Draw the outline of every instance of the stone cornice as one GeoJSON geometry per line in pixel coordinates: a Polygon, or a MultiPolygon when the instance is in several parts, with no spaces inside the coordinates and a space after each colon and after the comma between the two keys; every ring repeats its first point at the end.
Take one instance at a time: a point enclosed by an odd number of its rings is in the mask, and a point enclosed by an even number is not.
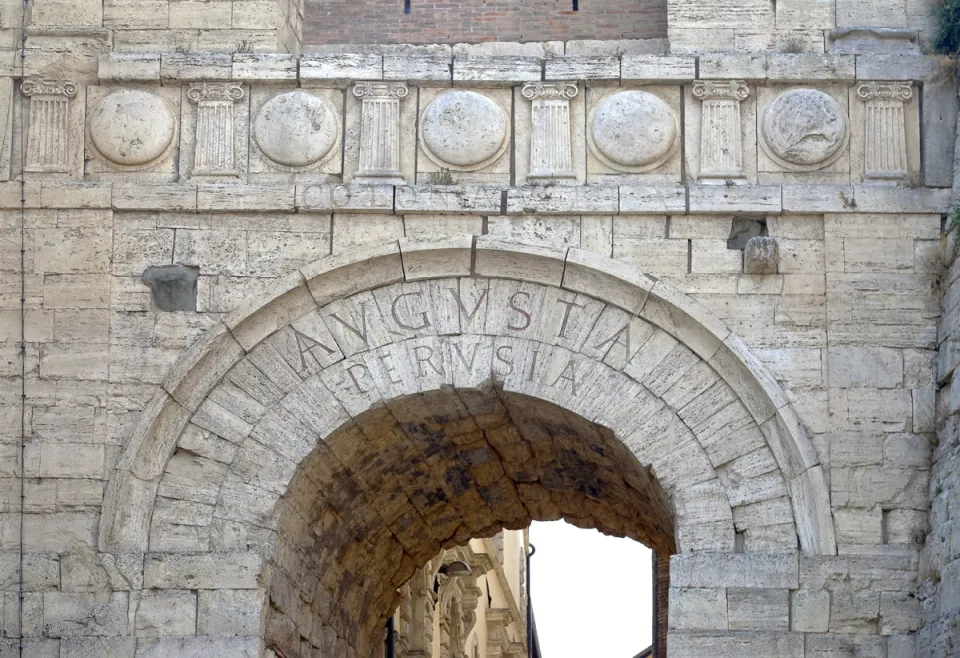
{"type": "Polygon", "coordinates": [[[935,59],[917,54],[828,55],[805,53],[710,54],[697,56],[624,54],[620,56],[562,55],[549,58],[488,55],[455,55],[449,52],[423,51],[413,47],[401,53],[313,53],[300,56],[278,53],[108,53],[99,55],[99,80],[174,82],[225,81],[268,83],[287,81],[348,85],[355,81],[402,81],[427,84],[473,84],[491,86],[515,86],[542,81],[575,80],[602,85],[638,82],[687,84],[698,78],[704,80],[744,80],[754,84],[781,83],[844,82],[875,79],[924,81],[936,68],[935,59]]]}
{"type": "MultiPolygon", "coordinates": [[[[420,214],[529,215],[530,207],[536,207],[536,215],[656,215],[753,213],[774,215],[782,213],[945,213],[950,206],[950,189],[867,185],[741,185],[562,186],[503,187],[490,185],[433,186],[429,185],[306,184],[302,185],[274,184],[75,183],[28,181],[25,188],[25,208],[81,208],[123,211],[220,212],[276,212],[420,214]],[[504,193],[508,203],[501,205],[504,193]]],[[[0,183],[0,209],[19,209],[20,185],[15,182],[0,183]]]]}

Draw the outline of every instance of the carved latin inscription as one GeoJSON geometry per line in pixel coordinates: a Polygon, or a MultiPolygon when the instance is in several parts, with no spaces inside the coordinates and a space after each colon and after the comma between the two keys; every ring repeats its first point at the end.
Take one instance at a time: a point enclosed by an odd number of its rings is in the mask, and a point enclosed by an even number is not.
{"type": "Polygon", "coordinates": [[[70,100],[76,96],[78,90],[76,83],[65,81],[42,80],[38,81],[24,81],[21,85],[22,92],[31,99],[25,166],[26,172],[70,172],[69,153],[70,136],[68,126],[68,112],[70,100]]]}
{"type": "Polygon", "coordinates": [[[693,96],[702,102],[701,115],[701,149],[700,178],[735,178],[743,176],[743,159],[741,117],[741,102],[749,98],[750,90],[744,81],[696,81],[693,86],[693,96]]]}
{"type": "Polygon", "coordinates": [[[912,84],[905,82],[872,82],[858,86],[857,95],[865,104],[865,130],[864,173],[866,178],[877,179],[903,179],[907,177],[906,125],[905,121],[904,104],[913,97],[912,84]]]}
{"type": "Polygon", "coordinates": [[[524,97],[532,101],[532,124],[530,173],[527,178],[534,179],[575,178],[572,160],[570,101],[578,95],[578,89],[574,83],[562,82],[538,82],[525,84],[521,92],[524,97]]]}
{"type": "Polygon", "coordinates": [[[598,300],[548,288],[497,280],[472,279],[459,286],[448,281],[387,287],[332,303],[311,316],[320,319],[327,329],[322,332],[313,331],[309,339],[296,341],[309,356],[334,363],[346,357],[334,370],[340,373],[333,388],[353,397],[374,395],[384,386],[426,385],[434,380],[470,382],[476,377],[489,377],[523,386],[545,386],[562,395],[581,399],[591,387],[591,375],[598,360],[619,369],[628,363],[655,330],[643,320],[613,309],[606,309],[598,300]],[[475,335],[460,335],[471,330],[475,335]]]}
{"type": "Polygon", "coordinates": [[[361,100],[361,125],[358,178],[366,178],[381,182],[385,179],[402,179],[400,168],[400,100],[408,95],[408,87],[403,83],[358,82],[353,88],[353,94],[361,100]]]}
{"type": "Polygon", "coordinates": [[[188,99],[198,105],[195,157],[193,175],[237,175],[234,159],[234,103],[242,99],[244,95],[243,86],[233,83],[193,83],[187,93],[188,99]]]}

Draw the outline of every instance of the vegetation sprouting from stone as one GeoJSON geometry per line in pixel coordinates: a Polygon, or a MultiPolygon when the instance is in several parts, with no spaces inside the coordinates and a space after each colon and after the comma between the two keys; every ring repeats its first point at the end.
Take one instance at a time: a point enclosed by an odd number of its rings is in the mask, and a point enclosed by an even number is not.
{"type": "Polygon", "coordinates": [[[948,55],[954,55],[960,52],[960,0],[941,0],[937,10],[937,15],[939,31],[932,44],[934,50],[938,53],[948,55]]]}

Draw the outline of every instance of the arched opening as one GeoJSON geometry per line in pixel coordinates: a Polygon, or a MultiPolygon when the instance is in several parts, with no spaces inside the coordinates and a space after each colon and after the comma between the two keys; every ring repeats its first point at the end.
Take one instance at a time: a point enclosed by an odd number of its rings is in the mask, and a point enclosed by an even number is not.
{"type": "Polygon", "coordinates": [[[562,517],[615,534],[626,534],[668,554],[678,589],[689,587],[700,560],[690,553],[721,554],[720,565],[737,553],[782,553],[785,561],[765,559],[783,587],[796,587],[796,554],[835,555],[836,545],[823,470],[784,392],[737,337],[695,302],[631,267],[575,249],[559,250],[458,235],[444,242],[403,241],[323,259],[299,271],[268,299],[225,319],[174,366],[123,449],[106,491],[98,544],[105,560],[128,565],[145,590],[203,589],[206,614],[182,645],[264,656],[264,642],[323,655],[362,658],[396,598],[396,587],[436,550],[503,527],[522,527],[532,519],[562,517]],[[246,621],[238,627],[234,610],[240,607],[246,621]]]}
{"type": "MultiPolygon", "coordinates": [[[[403,587],[443,549],[452,549],[473,539],[491,537],[504,529],[525,529],[531,521],[565,519],[572,524],[638,540],[665,556],[675,552],[672,512],[665,493],[650,471],[608,429],[546,401],[492,387],[485,389],[445,389],[394,399],[345,423],[302,462],[280,507],[275,554],[267,563],[265,578],[270,606],[266,628],[265,644],[283,656],[308,656],[314,650],[333,652],[349,648],[358,656],[367,656],[381,639],[383,624],[404,599],[403,587]]],[[[425,616],[413,614],[414,626],[405,628],[413,651],[427,647],[425,616]]],[[[426,606],[432,578],[410,586],[424,597],[413,606],[426,606]]]]}

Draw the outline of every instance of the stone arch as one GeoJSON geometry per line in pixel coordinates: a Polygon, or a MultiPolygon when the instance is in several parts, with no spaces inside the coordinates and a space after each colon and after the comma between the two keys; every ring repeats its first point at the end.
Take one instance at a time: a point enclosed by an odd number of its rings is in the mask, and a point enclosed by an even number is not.
{"type": "MultiPolygon", "coordinates": [[[[342,454],[385,435],[407,442],[416,431],[457,436],[450,428],[483,430],[500,402],[522,433],[544,433],[542,418],[562,416],[571,436],[603,446],[596,455],[626,453],[612,462],[635,465],[615,476],[641,494],[648,509],[670,508],[675,528],[656,528],[657,513],[638,524],[624,498],[622,519],[597,509],[580,522],[616,534],[628,534],[663,551],[735,551],[735,531],[745,532],[747,550],[794,550],[827,556],[836,552],[827,488],[816,454],[783,391],[736,336],[693,301],[630,266],[585,251],[516,244],[483,237],[459,236],[436,242],[405,240],[320,260],[294,274],[275,297],[230,316],[178,362],[143,415],[110,480],[101,521],[100,548],[105,553],[148,553],[146,570],[163,571],[166,553],[240,555],[239,567],[261,575],[273,598],[273,579],[295,578],[304,547],[281,541],[288,523],[304,524],[308,511],[294,502],[329,495],[322,485],[336,478],[331,465],[349,458],[342,454]],[[177,514],[204,516],[207,525],[170,522],[177,514]],[[253,552],[289,569],[264,572],[253,552]]],[[[540,497],[531,491],[518,509],[508,491],[496,500],[505,507],[464,525],[448,517],[449,527],[435,533],[436,546],[449,546],[500,527],[523,527],[540,497]]],[[[402,575],[419,565],[420,554],[393,572],[402,575]]],[[[534,516],[569,515],[545,504],[534,516]]],[[[361,544],[345,542],[337,550],[360,550],[361,544]]],[[[360,558],[339,552],[338,562],[360,558]]],[[[359,528],[351,513],[349,532],[359,528]]],[[[378,622],[378,608],[365,629],[378,622]]],[[[381,591],[389,596],[392,580],[381,591]]]]}

